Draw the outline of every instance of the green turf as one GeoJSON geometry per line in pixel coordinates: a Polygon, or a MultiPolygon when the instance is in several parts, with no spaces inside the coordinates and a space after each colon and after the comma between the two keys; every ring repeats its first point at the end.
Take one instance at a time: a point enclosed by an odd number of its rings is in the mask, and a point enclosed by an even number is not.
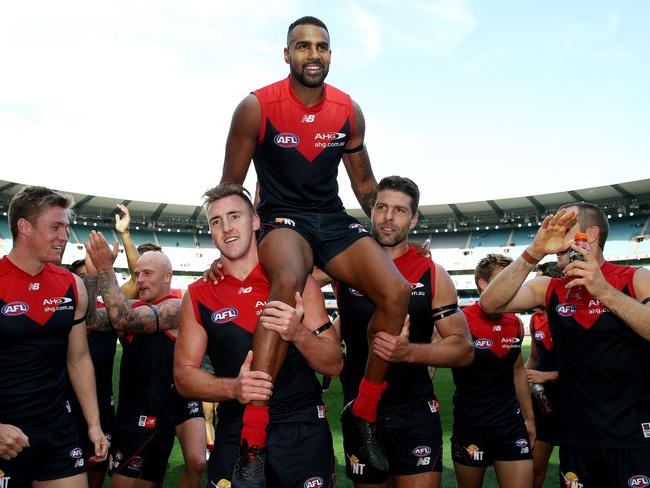
{"type": "MultiPolygon", "coordinates": [[[[451,434],[452,420],[452,398],[454,387],[450,369],[438,369],[434,382],[436,394],[441,407],[441,418],[443,430],[443,465],[442,488],[451,488],[456,486],[450,454],[450,447],[449,438],[451,434]]],[[[348,488],[354,485],[346,478],[344,470],[344,456],[342,450],[342,441],[339,418],[342,405],[342,394],[339,380],[334,380],[329,390],[324,396],[333,437],[337,464],[336,468],[337,484],[338,488],[348,488]]],[[[183,460],[178,440],[176,440],[167,470],[165,481],[165,487],[173,488],[178,486],[180,475],[182,470],[183,460]]],[[[550,461],[544,488],[557,486],[558,458],[556,448],[550,461]]],[[[492,467],[486,473],[484,484],[485,488],[498,487],[492,467]]],[[[122,349],[118,346],[115,361],[113,384],[118,386],[119,366],[122,349]]],[[[523,348],[525,358],[529,352],[529,346],[525,343],[523,348]]],[[[103,487],[108,487],[110,483],[106,482],[103,487]]]]}

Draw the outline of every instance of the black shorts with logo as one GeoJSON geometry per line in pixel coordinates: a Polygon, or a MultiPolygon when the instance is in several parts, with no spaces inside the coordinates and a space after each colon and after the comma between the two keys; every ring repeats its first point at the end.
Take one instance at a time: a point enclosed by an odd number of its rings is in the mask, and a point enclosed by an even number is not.
{"type": "MultiPolygon", "coordinates": [[[[335,462],[331,434],[327,420],[324,416],[318,417],[323,410],[315,407],[308,407],[313,411],[312,420],[306,420],[306,415],[300,415],[301,420],[269,424],[267,428],[267,443],[268,451],[266,467],[266,488],[302,488],[306,487],[325,488],[335,486],[335,462]]],[[[238,455],[242,422],[218,422],[216,427],[215,442],[208,463],[208,474],[209,486],[216,486],[220,480],[231,480],[234,467],[238,455]]]]}
{"type": "Polygon", "coordinates": [[[109,474],[113,475],[117,474],[132,478],[136,478],[159,483],[163,481],[165,475],[169,457],[173,448],[175,434],[171,432],[140,432],[118,429],[113,432],[113,439],[110,450],[110,469],[109,474]]]}
{"type": "Polygon", "coordinates": [[[85,473],[85,462],[78,434],[78,428],[71,414],[63,414],[55,426],[45,432],[31,432],[27,430],[23,430],[29,441],[29,447],[20,452],[17,457],[9,461],[0,459],[0,472],[4,472],[0,477],[0,481],[7,481],[6,486],[10,488],[19,487],[30,487],[32,481],[45,481],[61,479],[85,473]]]}
{"type": "MultiPolygon", "coordinates": [[[[88,437],[87,426],[85,419],[80,411],[72,414],[75,417],[79,434],[80,444],[83,450],[86,463],[86,467],[88,471],[98,471],[105,472],[108,468],[108,459],[98,463],[90,463],[89,458],[94,455],[94,446],[88,437]]],[[[112,440],[112,436],[115,420],[115,413],[114,404],[101,406],[99,410],[100,416],[100,423],[102,430],[110,444],[112,440]]]]}
{"type": "Polygon", "coordinates": [[[641,488],[650,486],[650,446],[644,447],[623,447],[619,448],[566,445],[561,445],[559,454],[560,460],[560,486],[571,488],[600,488],[623,487],[641,488]]]}
{"type": "Polygon", "coordinates": [[[453,434],[451,438],[453,461],[462,465],[477,467],[486,467],[491,465],[496,461],[515,461],[532,459],[532,455],[528,436],[523,417],[519,415],[514,415],[497,426],[489,426],[473,425],[461,422],[455,421],[453,427],[453,434]]]}
{"type": "Polygon", "coordinates": [[[257,234],[258,242],[261,242],[268,233],[277,228],[287,228],[293,230],[302,236],[311,247],[314,258],[314,264],[321,268],[334,257],[349,247],[359,239],[370,235],[366,229],[355,219],[345,213],[302,213],[278,212],[260,216],[262,225],[257,234]]]}
{"type": "Polygon", "coordinates": [[[185,398],[178,394],[176,394],[174,409],[174,425],[178,426],[188,420],[194,418],[204,418],[204,414],[202,402],[195,400],[190,400],[185,398]]]}

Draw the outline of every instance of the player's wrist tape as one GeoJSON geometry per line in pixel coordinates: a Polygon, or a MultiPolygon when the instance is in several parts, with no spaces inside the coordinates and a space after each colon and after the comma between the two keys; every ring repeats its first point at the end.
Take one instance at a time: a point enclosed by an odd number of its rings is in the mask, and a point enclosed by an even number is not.
{"type": "Polygon", "coordinates": [[[457,313],[460,311],[457,303],[453,303],[455,304],[446,305],[442,307],[432,310],[432,320],[435,322],[457,313]]]}
{"type": "Polygon", "coordinates": [[[75,325],[79,324],[85,321],[87,317],[87,315],[85,315],[78,319],[75,319],[72,324],[75,325]]]}
{"type": "Polygon", "coordinates": [[[343,153],[344,152],[346,154],[350,154],[362,151],[364,148],[364,143],[360,144],[360,145],[353,148],[348,149],[344,149],[343,153]]]}
{"type": "Polygon", "coordinates": [[[321,335],[323,333],[333,326],[333,324],[329,321],[328,321],[317,329],[313,331],[313,334],[317,336],[321,335]]]}
{"type": "Polygon", "coordinates": [[[524,250],[521,256],[525,261],[533,266],[536,266],[542,258],[538,258],[529,253],[527,250],[524,250]]]}
{"type": "Polygon", "coordinates": [[[159,315],[157,311],[156,307],[150,304],[146,304],[152,311],[155,317],[156,321],[156,332],[160,332],[160,328],[159,315]]]}

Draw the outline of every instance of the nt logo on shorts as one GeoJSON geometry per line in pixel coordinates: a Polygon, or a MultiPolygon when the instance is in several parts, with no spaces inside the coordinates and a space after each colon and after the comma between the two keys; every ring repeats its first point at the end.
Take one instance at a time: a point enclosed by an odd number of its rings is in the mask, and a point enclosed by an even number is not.
{"type": "Polygon", "coordinates": [[[9,488],[9,482],[11,479],[11,477],[9,476],[5,476],[5,474],[1,469],[0,471],[0,488],[9,488]]]}

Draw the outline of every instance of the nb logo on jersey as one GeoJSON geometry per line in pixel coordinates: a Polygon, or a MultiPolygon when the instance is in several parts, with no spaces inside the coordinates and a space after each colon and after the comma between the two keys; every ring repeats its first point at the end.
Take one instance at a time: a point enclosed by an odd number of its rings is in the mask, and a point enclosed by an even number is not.
{"type": "Polygon", "coordinates": [[[40,283],[36,282],[34,283],[29,283],[28,286],[28,291],[34,291],[39,290],[40,286],[40,283]]]}
{"type": "Polygon", "coordinates": [[[321,488],[324,484],[324,482],[322,478],[318,477],[313,477],[307,480],[306,480],[304,484],[304,488],[321,488]]]}
{"type": "Polygon", "coordinates": [[[240,287],[238,291],[238,294],[246,294],[251,293],[252,289],[252,287],[240,287]]]}
{"type": "Polygon", "coordinates": [[[238,310],[233,307],[225,308],[215,312],[211,316],[211,320],[217,324],[221,324],[229,322],[235,319],[238,315],[238,310]]]}
{"type": "Polygon", "coordinates": [[[274,137],[274,143],[280,147],[289,148],[297,146],[299,144],[300,140],[298,136],[294,134],[290,133],[280,133],[274,137]]]}
{"type": "Polygon", "coordinates": [[[501,325],[494,325],[493,327],[493,331],[501,331],[502,329],[501,325]]]}
{"type": "Polygon", "coordinates": [[[312,114],[305,114],[307,115],[303,115],[301,122],[302,123],[312,123],[315,121],[316,115],[312,114]]]}
{"type": "Polygon", "coordinates": [[[1,311],[3,315],[8,316],[16,316],[25,314],[29,309],[29,304],[22,302],[12,302],[7,304],[3,307],[1,311]]]}
{"type": "Polygon", "coordinates": [[[296,224],[294,220],[287,218],[277,217],[275,220],[276,223],[287,225],[294,227],[296,226],[296,224]]]}

